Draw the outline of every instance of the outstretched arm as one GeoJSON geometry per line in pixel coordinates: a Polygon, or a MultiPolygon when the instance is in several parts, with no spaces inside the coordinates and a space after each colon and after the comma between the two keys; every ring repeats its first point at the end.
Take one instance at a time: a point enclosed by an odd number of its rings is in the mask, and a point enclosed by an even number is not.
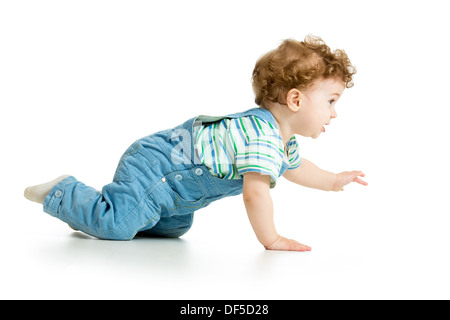
{"type": "Polygon", "coordinates": [[[363,177],[366,175],[361,171],[349,171],[336,174],[323,170],[319,168],[311,162],[303,158],[301,166],[292,170],[287,170],[283,176],[290,181],[306,187],[327,191],[343,191],[343,187],[351,182],[356,182],[367,187],[368,183],[358,177],[363,177]]]}

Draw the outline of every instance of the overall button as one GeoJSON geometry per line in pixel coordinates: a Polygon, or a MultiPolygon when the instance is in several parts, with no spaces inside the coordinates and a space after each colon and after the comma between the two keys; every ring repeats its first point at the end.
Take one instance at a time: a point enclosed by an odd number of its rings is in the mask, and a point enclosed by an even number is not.
{"type": "Polygon", "coordinates": [[[203,174],[203,170],[201,168],[197,168],[195,171],[195,173],[199,176],[203,174]]]}
{"type": "Polygon", "coordinates": [[[166,182],[166,178],[164,176],[161,180],[163,183],[166,182]]]}
{"type": "Polygon", "coordinates": [[[61,190],[57,190],[54,194],[55,197],[60,198],[62,196],[63,192],[61,190]]]}
{"type": "Polygon", "coordinates": [[[180,181],[183,179],[182,175],[178,174],[175,176],[175,180],[180,181]]]}

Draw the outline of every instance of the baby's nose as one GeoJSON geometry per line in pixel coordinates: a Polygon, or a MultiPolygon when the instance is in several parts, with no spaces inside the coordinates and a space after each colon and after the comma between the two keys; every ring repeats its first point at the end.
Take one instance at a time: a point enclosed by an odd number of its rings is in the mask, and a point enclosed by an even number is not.
{"type": "Polygon", "coordinates": [[[332,107],[331,114],[331,118],[336,118],[337,117],[337,113],[334,107],[332,107]]]}

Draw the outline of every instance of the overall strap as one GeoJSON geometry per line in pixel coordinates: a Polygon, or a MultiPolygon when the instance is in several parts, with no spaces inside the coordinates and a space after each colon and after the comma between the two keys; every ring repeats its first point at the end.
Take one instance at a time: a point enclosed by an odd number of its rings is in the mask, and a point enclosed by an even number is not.
{"type": "Polygon", "coordinates": [[[242,112],[231,114],[224,116],[213,116],[201,115],[195,118],[195,122],[200,122],[203,124],[205,124],[219,121],[226,118],[232,119],[237,118],[249,116],[256,116],[270,123],[273,127],[278,129],[278,127],[274,117],[270,111],[266,109],[256,107],[258,108],[253,108],[242,112]]]}
{"type": "Polygon", "coordinates": [[[254,108],[243,112],[232,114],[225,117],[230,118],[236,118],[248,116],[256,116],[272,124],[272,126],[278,129],[278,127],[274,117],[270,111],[264,108],[254,108]]]}

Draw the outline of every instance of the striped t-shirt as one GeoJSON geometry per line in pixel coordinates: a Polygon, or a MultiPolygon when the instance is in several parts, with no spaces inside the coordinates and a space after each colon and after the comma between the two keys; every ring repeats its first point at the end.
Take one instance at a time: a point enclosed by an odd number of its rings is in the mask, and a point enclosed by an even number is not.
{"type": "Polygon", "coordinates": [[[287,169],[294,169],[300,166],[302,161],[299,152],[299,148],[297,140],[294,135],[283,147],[283,142],[278,130],[269,122],[255,116],[248,116],[234,119],[225,118],[219,121],[198,126],[194,126],[194,136],[195,146],[202,162],[209,170],[212,175],[224,179],[242,179],[245,172],[258,172],[271,177],[271,189],[275,186],[283,161],[290,165],[287,169]]]}

